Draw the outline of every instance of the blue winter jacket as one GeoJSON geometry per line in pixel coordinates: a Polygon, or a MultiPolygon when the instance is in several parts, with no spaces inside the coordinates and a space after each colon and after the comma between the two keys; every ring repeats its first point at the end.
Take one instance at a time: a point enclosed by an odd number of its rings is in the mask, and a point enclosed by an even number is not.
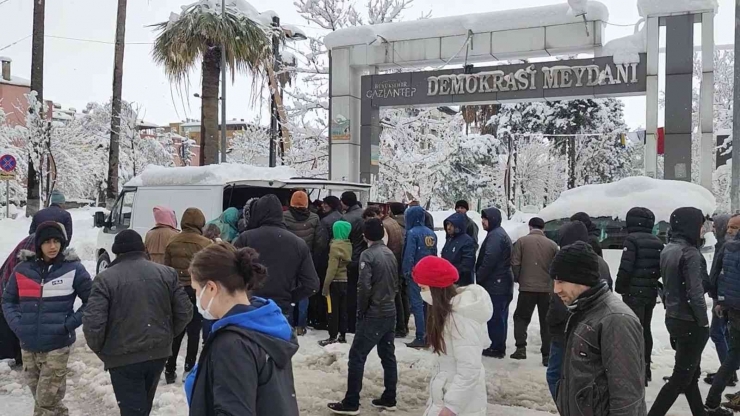
{"type": "Polygon", "coordinates": [[[734,240],[728,241],[724,244],[723,253],[719,261],[722,272],[720,274],[717,281],[718,299],[719,303],[730,309],[740,311],[740,237],[740,233],[734,240]]]}
{"type": "Polygon", "coordinates": [[[54,263],[47,265],[41,260],[37,260],[35,252],[25,251],[21,253],[23,262],[18,265],[10,279],[3,295],[2,304],[3,312],[9,326],[19,339],[22,349],[31,352],[48,352],[72,345],[76,339],[75,330],[82,325],[82,318],[92,286],[92,279],[73,251],[67,250],[56,258],[54,263]],[[74,303],[78,296],[84,304],[74,312],[74,303]]]}
{"type": "Polygon", "coordinates": [[[446,242],[441,254],[441,257],[449,261],[458,271],[459,277],[458,286],[464,286],[473,284],[473,273],[475,266],[476,255],[475,250],[475,243],[472,237],[467,234],[466,217],[464,214],[456,213],[448,217],[444,222],[444,226],[446,231],[448,223],[454,225],[454,236],[447,235],[446,242]]]}
{"type": "Polygon", "coordinates": [[[509,295],[513,294],[514,279],[511,265],[512,243],[506,231],[501,227],[502,219],[501,212],[495,208],[490,208],[482,211],[482,216],[488,219],[489,225],[489,231],[481,247],[476,266],[476,273],[477,283],[485,288],[492,295],[509,295]]]}
{"type": "Polygon", "coordinates": [[[407,229],[406,240],[404,247],[402,269],[404,276],[411,276],[413,268],[422,258],[429,256],[437,256],[437,239],[436,234],[425,225],[425,210],[417,205],[406,210],[405,219],[407,229]]]}
{"type": "Polygon", "coordinates": [[[49,221],[60,223],[64,226],[67,238],[67,242],[71,242],[73,234],[73,222],[70,213],[65,210],[58,205],[54,204],[46,208],[39,211],[33,216],[29,230],[29,234],[33,234],[36,232],[36,228],[43,223],[49,221]]]}

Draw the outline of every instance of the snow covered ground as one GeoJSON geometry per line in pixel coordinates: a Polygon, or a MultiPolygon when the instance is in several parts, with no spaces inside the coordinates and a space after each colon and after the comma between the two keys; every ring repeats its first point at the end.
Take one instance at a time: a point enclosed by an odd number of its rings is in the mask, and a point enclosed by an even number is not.
{"type": "MultiPolygon", "coordinates": [[[[485,359],[490,415],[511,416],[539,416],[557,413],[545,383],[545,370],[540,363],[539,350],[541,343],[536,313],[529,328],[529,359],[525,361],[485,359]]],[[[325,331],[310,331],[308,335],[299,339],[301,347],[293,362],[296,387],[301,415],[329,415],[325,407],[327,402],[342,399],[346,385],[347,361],[349,345],[333,345],[325,349],[318,346],[317,341],[328,336],[325,331]]],[[[65,401],[73,416],[97,416],[118,415],[118,410],[109,377],[103,370],[102,364],[85,344],[81,330],[78,330],[78,339],[70,359],[67,395],[65,401]]],[[[399,339],[396,344],[399,373],[399,411],[395,414],[407,416],[422,414],[427,396],[427,382],[434,362],[432,353],[407,349],[399,339]]],[[[32,415],[33,402],[29,391],[23,385],[21,372],[10,369],[7,362],[0,362],[0,416],[32,415]]],[[[664,310],[660,304],[656,308],[652,326],[655,342],[653,357],[653,382],[647,390],[648,408],[662,385],[661,377],[670,375],[674,356],[664,324],[664,310]]],[[[75,226],[73,247],[77,250],[92,275],[95,268],[94,252],[97,230],[92,227],[93,209],[72,210],[75,226]]],[[[155,400],[153,416],[171,416],[188,414],[181,382],[167,386],[162,380],[155,400]]],[[[382,370],[378,356],[371,353],[366,368],[362,402],[364,415],[380,415],[370,404],[370,400],[380,395],[383,387],[382,370]]],[[[24,219],[0,221],[0,262],[26,234],[30,222],[24,219]]],[[[719,366],[714,347],[710,340],[703,357],[703,370],[715,371],[719,366]]],[[[680,416],[691,415],[685,400],[681,396],[669,415],[680,416]]],[[[516,298],[510,307],[508,353],[513,353],[514,347],[512,315],[516,307],[516,298]]],[[[606,251],[605,256],[615,275],[621,251],[606,251]]],[[[709,386],[700,382],[703,397],[707,394],[709,386]]],[[[181,371],[185,360],[181,357],[177,368],[181,371]]]]}

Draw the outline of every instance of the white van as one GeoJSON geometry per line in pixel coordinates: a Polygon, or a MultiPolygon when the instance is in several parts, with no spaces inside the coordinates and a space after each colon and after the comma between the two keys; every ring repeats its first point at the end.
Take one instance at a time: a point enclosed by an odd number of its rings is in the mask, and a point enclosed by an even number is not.
{"type": "Polygon", "coordinates": [[[160,185],[150,186],[132,181],[124,187],[109,214],[98,211],[95,215],[95,226],[101,229],[97,242],[97,274],[107,268],[115,257],[111,250],[116,234],[125,229],[133,229],[143,237],[154,226],[153,207],[160,205],[174,210],[179,222],[185,210],[192,207],[200,209],[208,221],[218,218],[228,207],[235,207],[241,211],[246,202],[252,198],[274,193],[286,207],[294,190],[305,190],[309,195],[310,200],[322,199],[331,194],[337,195],[345,191],[355,191],[360,201],[367,202],[370,185],[317,179],[292,178],[276,180],[227,180],[220,184],[196,185],[160,185]]]}

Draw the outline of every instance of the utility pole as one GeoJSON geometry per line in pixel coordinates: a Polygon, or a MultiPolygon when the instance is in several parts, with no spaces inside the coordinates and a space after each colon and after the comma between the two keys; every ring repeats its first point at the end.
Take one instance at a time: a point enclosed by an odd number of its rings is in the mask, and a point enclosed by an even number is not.
{"type": "MultiPolygon", "coordinates": [[[[224,43],[221,47],[221,76],[222,80],[221,115],[221,152],[220,163],[226,163],[226,148],[227,144],[226,131],[226,79],[227,75],[226,66],[227,61],[226,58],[226,48],[224,43]]],[[[226,0],[221,0],[221,16],[222,20],[225,19],[225,6],[226,0]]]]}
{"type": "MultiPolygon", "coordinates": [[[[272,90],[270,95],[271,97],[270,141],[269,152],[269,167],[275,167],[277,163],[276,158],[276,148],[278,129],[278,111],[276,97],[279,86],[276,77],[271,77],[270,86],[272,90]]],[[[272,47],[273,57],[273,68],[277,70],[279,63],[279,44],[280,40],[278,35],[280,28],[280,24],[279,17],[275,16],[272,23],[273,27],[272,47]]]]}
{"type": "Polygon", "coordinates": [[[123,70],[125,46],[125,31],[127,7],[127,0],[118,0],[117,19],[114,55],[114,66],[112,96],[111,107],[111,121],[108,168],[108,182],[106,190],[106,208],[111,209],[118,196],[120,144],[121,119],[122,103],[122,92],[123,70]]]}
{"type": "MultiPolygon", "coordinates": [[[[37,92],[37,99],[40,105],[40,112],[39,117],[44,121],[45,113],[43,94],[44,43],[45,9],[45,0],[34,0],[33,21],[32,55],[31,82],[31,90],[37,92]]],[[[40,160],[39,156],[42,145],[37,148],[32,150],[36,155],[29,154],[27,188],[27,197],[26,216],[29,217],[34,215],[40,208],[40,183],[41,179],[39,173],[41,169],[40,160]],[[34,165],[34,157],[38,158],[39,166],[34,165]]]]}
{"type": "MultiPolygon", "coordinates": [[[[733,117],[733,138],[732,161],[731,198],[731,209],[733,213],[737,212],[740,208],[740,60],[735,58],[734,69],[734,94],[733,117]]],[[[740,52],[740,0],[736,0],[735,19],[735,56],[737,57],[740,52]]]]}

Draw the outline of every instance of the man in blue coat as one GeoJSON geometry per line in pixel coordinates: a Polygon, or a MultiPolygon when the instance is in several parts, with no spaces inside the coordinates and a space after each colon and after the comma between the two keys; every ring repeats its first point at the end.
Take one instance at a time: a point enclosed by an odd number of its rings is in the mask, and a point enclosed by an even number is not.
{"type": "Polygon", "coordinates": [[[424,305],[421,296],[421,288],[412,280],[412,271],[418,262],[426,256],[437,256],[437,241],[436,234],[425,225],[425,210],[418,206],[412,206],[405,212],[405,219],[407,228],[406,241],[404,246],[403,263],[402,270],[408,286],[408,294],[416,328],[416,336],[414,341],[406,344],[409,348],[425,349],[427,345],[425,338],[425,324],[424,305]]]}
{"type": "Polygon", "coordinates": [[[65,209],[64,206],[66,199],[63,193],[57,190],[54,190],[51,195],[50,202],[50,206],[37,212],[33,217],[31,225],[29,230],[29,234],[33,234],[39,225],[45,222],[52,221],[57,222],[63,225],[68,245],[71,242],[73,233],[73,224],[71,216],[65,209]]]}
{"type": "Polygon", "coordinates": [[[448,261],[458,270],[459,278],[457,286],[466,286],[474,283],[473,278],[473,271],[475,267],[476,253],[476,245],[471,236],[467,234],[466,219],[466,215],[461,213],[455,213],[446,219],[444,223],[446,234],[446,242],[442,252],[441,257],[448,261]]]}
{"type": "Polygon", "coordinates": [[[492,341],[491,347],[483,351],[483,355],[501,359],[505,357],[508,325],[509,306],[513,298],[513,291],[514,279],[511,264],[512,242],[505,230],[501,228],[502,218],[501,212],[495,208],[489,208],[482,211],[482,226],[488,233],[481,247],[476,267],[477,283],[485,288],[491,297],[494,307],[494,315],[488,323],[489,336],[492,341]]]}

